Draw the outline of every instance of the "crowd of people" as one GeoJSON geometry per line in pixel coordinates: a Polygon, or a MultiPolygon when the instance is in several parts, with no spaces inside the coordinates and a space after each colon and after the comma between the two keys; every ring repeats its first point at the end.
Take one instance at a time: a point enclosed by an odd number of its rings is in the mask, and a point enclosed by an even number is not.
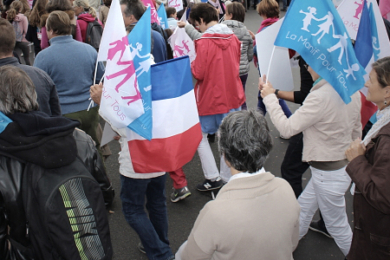
{"type": "MultiPolygon", "coordinates": [[[[252,59],[257,69],[251,73],[259,74],[255,34],[247,29],[244,23],[248,2],[209,0],[206,4],[196,0],[185,2],[186,11],[177,12],[174,7],[166,7],[169,28],[164,29],[157,23],[151,23],[151,54],[156,64],[173,58],[169,39],[176,27],[182,28],[195,43],[196,58],[191,64],[192,75],[196,81],[195,94],[202,136],[197,150],[205,180],[195,187],[201,192],[219,190],[218,195],[201,209],[189,236],[176,253],[171,250],[168,235],[168,219],[165,190],[167,175],[172,179],[173,187],[170,199],[175,204],[191,195],[183,168],[168,172],[138,173],[134,171],[125,130],[113,127],[121,148],[118,159],[121,187],[120,196],[124,218],[139,236],[138,248],[150,259],[172,260],[221,259],[293,259],[293,252],[310,228],[332,238],[348,260],[373,259],[390,259],[390,198],[388,169],[390,136],[390,56],[374,61],[366,86],[368,90],[366,98],[378,107],[377,121],[363,136],[361,118],[361,97],[359,93],[352,94],[350,103],[346,104],[334,88],[293,50],[289,50],[290,58],[299,59],[300,75],[300,89],[296,91],[282,91],[260,74],[257,109],[249,109],[246,103],[245,89],[252,59]],[[276,177],[263,167],[274,144],[265,116],[266,111],[282,138],[290,140],[281,167],[282,178],[276,177]],[[354,226],[351,230],[346,211],[345,195],[352,182],[354,195],[354,226]],[[210,146],[217,134],[220,156],[219,168],[210,146]],[[302,105],[293,113],[289,110],[286,100],[302,105]],[[302,176],[310,168],[311,178],[303,189],[302,176]],[[319,209],[321,218],[317,223],[312,219],[319,209]],[[182,16],[188,18],[187,22],[179,21],[182,16]]],[[[101,134],[99,107],[103,91],[104,64],[97,61],[96,34],[104,30],[112,0],[97,1],[93,0],[8,0],[1,3],[0,34],[0,258],[8,260],[31,259],[111,259],[113,255],[106,208],[112,203],[115,193],[106,172],[104,160],[110,153],[109,148],[100,146],[101,134]],[[91,98],[96,105],[90,107],[91,98]]],[[[255,0],[254,5],[262,20],[258,33],[280,19],[280,10],[285,11],[289,3],[284,0],[281,9],[277,0],[255,0]]],[[[120,0],[123,22],[129,34],[147,9],[141,0],[120,0]]]]}

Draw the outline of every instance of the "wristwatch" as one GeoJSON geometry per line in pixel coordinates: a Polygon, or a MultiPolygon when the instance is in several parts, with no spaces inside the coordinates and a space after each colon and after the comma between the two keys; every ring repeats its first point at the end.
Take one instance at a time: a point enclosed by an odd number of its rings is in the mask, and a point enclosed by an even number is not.
{"type": "Polygon", "coordinates": [[[278,96],[279,89],[275,89],[274,95],[275,94],[277,98],[278,96]]]}

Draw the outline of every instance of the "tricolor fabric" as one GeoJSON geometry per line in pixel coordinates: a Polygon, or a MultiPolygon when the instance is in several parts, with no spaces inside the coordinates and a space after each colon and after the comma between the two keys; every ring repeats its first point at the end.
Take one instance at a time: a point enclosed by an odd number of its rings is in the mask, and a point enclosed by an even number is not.
{"type": "Polygon", "coordinates": [[[170,7],[174,7],[178,13],[180,11],[185,7],[183,7],[183,3],[182,0],[168,0],[168,6],[170,7]]]}
{"type": "Polygon", "coordinates": [[[128,144],[135,173],[169,172],[180,168],[192,159],[202,138],[201,130],[194,92],[192,81],[189,57],[183,57],[152,65],[152,79],[153,119],[153,139],[149,141],[131,131],[127,131],[128,144]]]}
{"type": "MultiPolygon", "coordinates": [[[[371,65],[374,58],[374,43],[373,39],[376,38],[377,39],[376,31],[375,18],[372,12],[372,8],[368,9],[366,2],[365,0],[363,10],[361,14],[360,22],[355,45],[354,47],[355,49],[356,55],[361,65],[366,68],[371,65]]],[[[363,91],[360,92],[362,105],[361,108],[361,122],[363,128],[377,110],[376,105],[371,102],[366,100],[365,94],[367,90],[363,86],[363,91]]]]}
{"type": "Polygon", "coordinates": [[[140,90],[143,100],[143,107],[145,112],[142,116],[138,118],[128,126],[129,128],[146,139],[151,140],[152,136],[152,113],[151,76],[150,67],[152,62],[150,53],[151,47],[151,37],[145,37],[146,35],[151,36],[151,9],[149,6],[141,18],[128,36],[129,48],[134,61],[134,65],[138,80],[140,90]]]}
{"type": "Polygon", "coordinates": [[[323,78],[330,83],[346,104],[352,101],[350,97],[364,85],[364,79],[363,77],[366,73],[364,69],[359,63],[354,52],[351,41],[340,16],[331,1],[315,0],[294,0],[290,6],[275,42],[275,45],[292,49],[298,52],[309,65],[323,78]]]}
{"type": "Polygon", "coordinates": [[[133,61],[129,48],[129,45],[121,11],[119,0],[113,0],[103,33],[99,49],[98,57],[98,61],[107,61],[106,68],[103,92],[100,105],[99,114],[110,124],[118,128],[125,128],[144,113],[144,109],[142,100],[142,96],[139,89],[133,61]]]}
{"type": "MultiPolygon", "coordinates": [[[[177,27],[176,28],[174,32],[169,39],[169,43],[171,46],[173,53],[173,57],[175,58],[182,57],[188,55],[192,63],[195,60],[196,56],[195,46],[193,41],[192,40],[188,35],[185,30],[185,28],[181,28],[177,27]]],[[[184,13],[183,16],[185,16],[184,13]]]]}
{"type": "Polygon", "coordinates": [[[154,4],[152,0],[141,0],[142,2],[146,7],[151,9],[151,23],[155,23],[160,24],[158,17],[157,11],[154,4]]]}
{"type": "Polygon", "coordinates": [[[168,23],[166,11],[165,6],[162,4],[161,4],[157,12],[159,21],[161,26],[163,29],[167,29],[169,28],[168,23]]]}

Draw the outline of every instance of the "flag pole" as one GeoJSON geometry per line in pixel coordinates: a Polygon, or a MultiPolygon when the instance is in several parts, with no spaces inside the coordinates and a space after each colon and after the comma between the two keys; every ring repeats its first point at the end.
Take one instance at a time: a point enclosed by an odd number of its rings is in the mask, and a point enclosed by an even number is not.
{"type": "Polygon", "coordinates": [[[97,55],[97,57],[95,67],[94,73],[93,84],[94,85],[96,81],[97,71],[98,63],[98,59],[99,55],[97,55]]]}
{"type": "Polygon", "coordinates": [[[272,62],[274,54],[276,47],[274,44],[270,59],[269,65],[266,76],[267,76],[266,81],[267,84],[268,82],[268,80],[270,72],[272,62]]]}

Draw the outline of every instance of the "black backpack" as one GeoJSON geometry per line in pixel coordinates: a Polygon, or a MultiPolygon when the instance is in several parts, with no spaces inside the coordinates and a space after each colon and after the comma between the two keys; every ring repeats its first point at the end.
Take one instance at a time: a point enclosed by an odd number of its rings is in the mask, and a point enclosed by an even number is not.
{"type": "Polygon", "coordinates": [[[87,27],[86,34],[86,43],[90,44],[93,48],[94,47],[98,52],[100,44],[102,36],[103,31],[103,27],[100,24],[96,18],[93,22],[89,22],[87,27]]]}
{"type": "Polygon", "coordinates": [[[27,164],[23,175],[22,186],[25,215],[27,220],[26,225],[26,234],[31,242],[31,248],[25,249],[31,252],[32,259],[57,260],[79,260],[83,259],[106,260],[111,259],[113,254],[107,215],[101,190],[99,184],[88,171],[81,159],[77,157],[75,161],[69,165],[59,168],[47,169],[31,164],[27,164]]]}

